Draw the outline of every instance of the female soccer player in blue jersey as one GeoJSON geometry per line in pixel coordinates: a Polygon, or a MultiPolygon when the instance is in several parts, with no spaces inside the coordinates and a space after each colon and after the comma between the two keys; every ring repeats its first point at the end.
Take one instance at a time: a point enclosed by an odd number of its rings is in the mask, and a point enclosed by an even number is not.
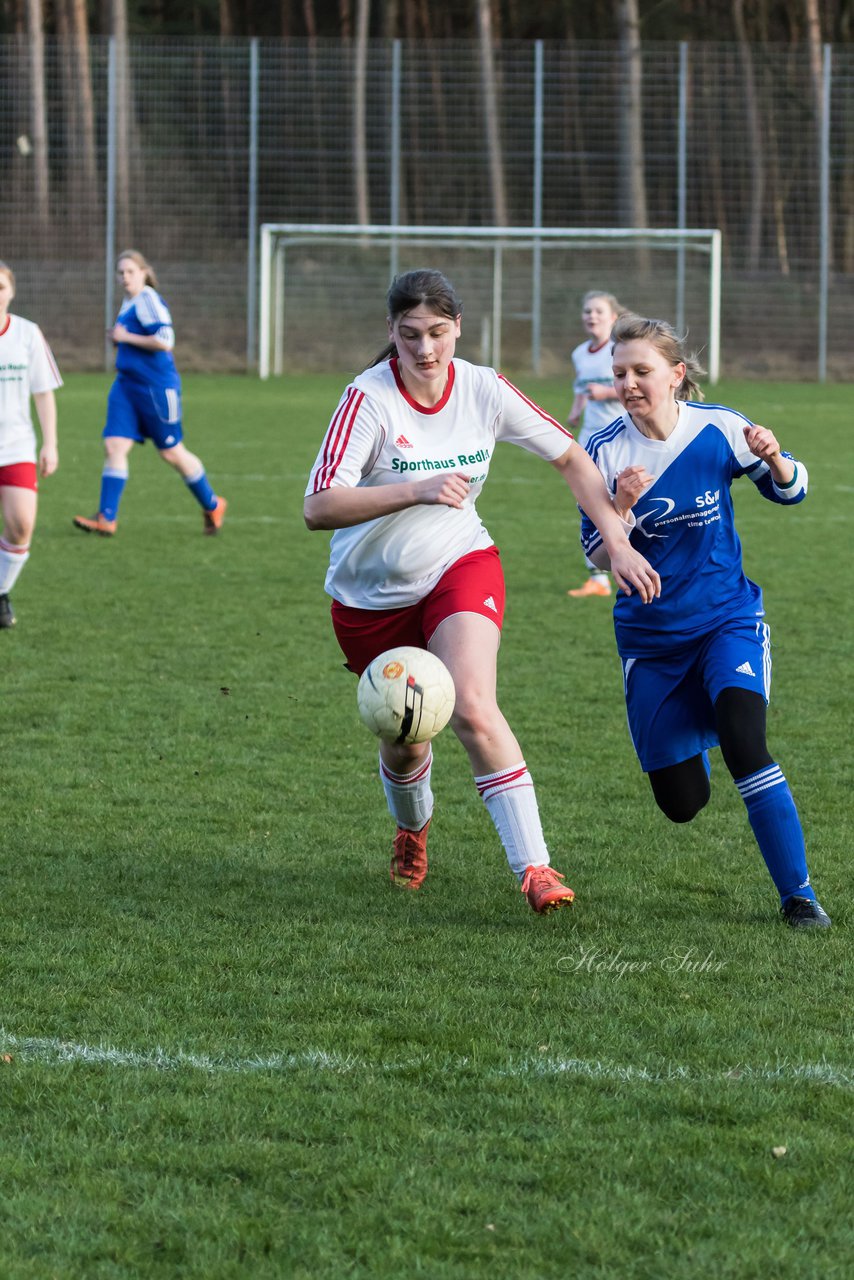
{"type": "MultiPolygon", "coordinates": [[[[766,711],[771,675],[770,637],[760,588],[744,575],[730,491],[733,480],[747,475],[765,499],[791,507],[807,494],[807,469],[781,449],[773,433],[732,409],[704,404],[695,380],[702,372],[668,323],[629,314],[618,319],[613,331],[613,374],[623,415],[593,436],[586,446],[609,488],[632,543],[661,575],[661,595],[638,609],[635,596],[619,595],[613,612],[632,740],[659,807],[673,822],[691,821],[710,797],[708,748],[718,745],[743,800],[751,826],[780,897],[783,917],[795,928],[828,928],[831,923],[810,886],[801,824],[786,778],[766,747],[766,711]]],[[[601,537],[587,516],[582,517],[582,546],[599,565],[608,562],[601,537]]]]}
{"type": "Polygon", "coordinates": [[[183,445],[181,410],[181,382],[172,353],[175,341],[171,315],[161,295],[152,267],[137,250],[126,250],[118,257],[117,276],[127,295],[109,335],[116,347],[116,377],[108,397],[107,420],[104,432],[105,456],[98,513],[93,517],[74,516],[73,524],[82,530],[110,537],[116,533],[118,509],[129,474],[128,458],[133,445],[151,439],[163,459],[177,470],[202,509],[205,534],[216,534],[223,523],[227,502],[215,494],[207,478],[202,462],[183,445]]]}

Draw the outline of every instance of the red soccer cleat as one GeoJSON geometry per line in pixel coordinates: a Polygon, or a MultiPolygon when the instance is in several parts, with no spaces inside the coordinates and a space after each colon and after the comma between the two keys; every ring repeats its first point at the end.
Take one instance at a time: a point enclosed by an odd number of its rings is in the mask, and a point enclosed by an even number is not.
{"type": "Polygon", "coordinates": [[[418,832],[398,827],[397,834],[394,839],[390,868],[390,878],[393,884],[400,888],[411,890],[418,890],[426,877],[428,869],[426,844],[431,818],[418,832]]]}
{"type": "Polygon", "coordinates": [[[572,889],[562,884],[564,877],[548,865],[531,865],[526,868],[521,884],[521,891],[534,911],[541,914],[551,912],[572,903],[574,899],[574,893],[572,889]]]}

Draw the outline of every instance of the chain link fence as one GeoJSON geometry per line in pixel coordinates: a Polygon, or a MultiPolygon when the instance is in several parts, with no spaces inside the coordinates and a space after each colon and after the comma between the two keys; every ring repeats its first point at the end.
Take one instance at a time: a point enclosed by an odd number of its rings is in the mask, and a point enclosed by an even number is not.
{"type": "MultiPolygon", "coordinates": [[[[521,42],[498,43],[486,68],[477,42],[345,41],[92,38],[84,44],[46,38],[42,51],[18,36],[0,38],[0,135],[6,160],[0,256],[17,271],[17,310],[41,323],[65,370],[104,367],[104,329],[119,301],[112,276],[112,257],[124,247],[139,247],[154,264],[175,318],[181,369],[246,370],[257,358],[258,227],[264,222],[437,224],[569,227],[719,227],[723,234],[722,369],[725,375],[854,379],[854,50],[828,47],[818,68],[804,46],[659,43],[643,47],[640,104],[631,100],[616,46],[521,42]]],[[[579,334],[580,295],[589,287],[607,288],[629,305],[677,319],[672,284],[639,256],[565,253],[548,267],[542,337],[543,371],[563,369],[579,334]]],[[[382,299],[388,280],[382,258],[373,273],[353,272],[350,249],[303,264],[304,287],[334,299],[356,278],[361,296],[347,301],[364,328],[376,313],[375,333],[326,336],[321,319],[315,342],[301,342],[294,367],[351,369],[383,342],[382,299]]],[[[522,371],[529,364],[530,338],[521,301],[518,319],[502,349],[506,367],[522,371]]],[[[685,322],[694,331],[689,275],[685,322]]]]}

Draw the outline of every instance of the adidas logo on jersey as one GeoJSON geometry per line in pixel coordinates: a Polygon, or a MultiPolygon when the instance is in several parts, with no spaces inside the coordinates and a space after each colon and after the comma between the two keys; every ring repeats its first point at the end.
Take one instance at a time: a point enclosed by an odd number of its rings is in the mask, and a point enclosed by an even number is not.
{"type": "Polygon", "coordinates": [[[755,674],[748,660],[740,665],[735,669],[739,673],[748,675],[755,678],[755,674]]]}
{"type": "Polygon", "coordinates": [[[497,613],[497,607],[495,603],[494,598],[490,595],[484,599],[483,604],[487,607],[497,613]]]}
{"type": "Polygon", "coordinates": [[[395,445],[401,448],[405,448],[410,449],[414,447],[411,444],[403,434],[400,434],[395,440],[395,445]]]}

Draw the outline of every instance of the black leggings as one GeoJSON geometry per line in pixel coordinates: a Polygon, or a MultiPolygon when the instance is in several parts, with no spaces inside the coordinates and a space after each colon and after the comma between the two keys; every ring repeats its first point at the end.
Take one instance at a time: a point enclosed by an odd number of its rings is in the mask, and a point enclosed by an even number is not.
{"type": "MultiPolygon", "coordinates": [[[[715,703],[716,725],[722,754],[728,770],[734,779],[741,779],[772,763],[766,744],[766,704],[762,695],[740,688],[727,688],[722,691],[715,703]]],[[[709,780],[701,754],[677,764],[649,772],[648,776],[657,805],[671,821],[681,823],[690,821],[708,802],[710,795],[709,780]]]]}

